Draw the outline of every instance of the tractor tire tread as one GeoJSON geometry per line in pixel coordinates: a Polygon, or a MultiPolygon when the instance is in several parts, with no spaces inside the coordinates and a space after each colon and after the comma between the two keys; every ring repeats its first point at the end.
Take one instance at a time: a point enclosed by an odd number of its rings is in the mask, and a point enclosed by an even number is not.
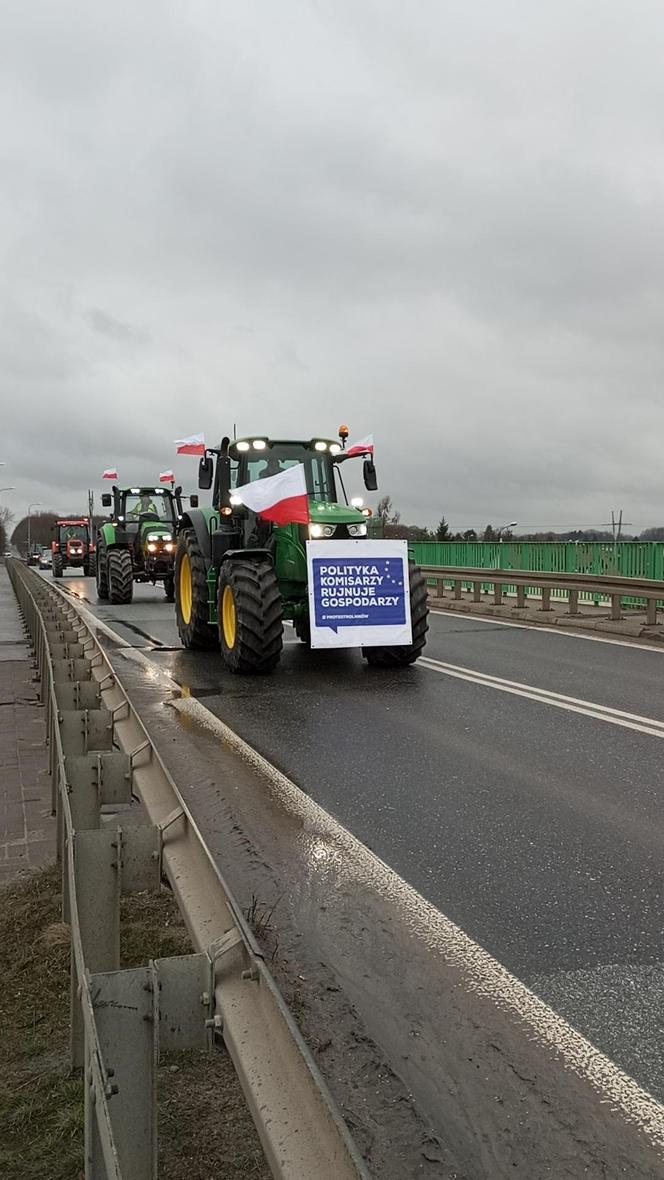
{"type": "Polygon", "coordinates": [[[131,553],[125,549],[112,549],[108,555],[108,581],[110,602],[116,604],[127,604],[131,602],[133,597],[133,567],[131,553]]]}
{"type": "Polygon", "coordinates": [[[217,647],[217,637],[214,627],[208,622],[208,597],[207,566],[194,529],[184,529],[179,536],[175,559],[174,576],[174,586],[177,629],[183,646],[191,650],[209,650],[217,647]],[[192,616],[188,623],[184,621],[181,611],[179,599],[180,564],[185,551],[189,557],[191,569],[193,599],[192,604],[192,616]]]}
{"type": "MultiPolygon", "coordinates": [[[[238,558],[221,568],[219,583],[219,600],[225,585],[231,585],[236,603],[237,627],[237,641],[233,649],[226,647],[220,626],[220,641],[225,662],[231,671],[240,674],[264,674],[273,670],[279,662],[283,646],[283,607],[275,571],[271,562],[238,558]]],[[[221,621],[221,609],[218,613],[221,621]]]]}

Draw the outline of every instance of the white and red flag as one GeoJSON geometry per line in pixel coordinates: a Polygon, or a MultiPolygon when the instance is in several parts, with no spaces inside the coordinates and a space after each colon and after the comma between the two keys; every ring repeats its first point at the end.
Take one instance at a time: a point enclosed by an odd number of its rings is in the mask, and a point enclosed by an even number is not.
{"type": "Polygon", "coordinates": [[[257,480],[233,490],[233,497],[237,497],[245,506],[264,519],[279,525],[295,523],[308,524],[310,519],[304,464],[297,464],[276,475],[257,480]]]}
{"type": "Polygon", "coordinates": [[[117,469],[113,467],[104,470],[102,477],[104,479],[115,480],[119,479],[117,469]]]}
{"type": "Polygon", "coordinates": [[[160,482],[165,483],[171,483],[175,482],[175,478],[173,470],[168,470],[160,473],[159,478],[160,482]]]}
{"type": "Polygon", "coordinates": [[[374,438],[372,433],[357,442],[350,445],[345,453],[347,457],[351,457],[366,454],[373,456],[374,452],[374,438]]]}
{"type": "Polygon", "coordinates": [[[193,435],[183,439],[175,440],[176,450],[177,454],[205,456],[205,445],[204,436],[202,433],[193,435]]]}

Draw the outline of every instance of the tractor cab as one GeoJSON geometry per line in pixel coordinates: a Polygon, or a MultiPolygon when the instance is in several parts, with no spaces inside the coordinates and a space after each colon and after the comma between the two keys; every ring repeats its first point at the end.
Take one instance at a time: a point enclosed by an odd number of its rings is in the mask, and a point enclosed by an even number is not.
{"type": "Polygon", "coordinates": [[[228,487],[224,486],[222,464],[218,465],[219,486],[215,489],[222,516],[227,503],[237,530],[241,532],[244,547],[265,544],[276,556],[282,544],[288,550],[296,543],[304,557],[303,543],[310,538],[328,538],[345,539],[366,536],[368,510],[362,511],[360,502],[348,501],[339,465],[345,457],[338,442],[324,439],[298,440],[274,440],[256,437],[237,440],[228,446],[228,487]],[[309,526],[289,526],[290,532],[282,528],[276,529],[242,506],[240,499],[234,495],[234,489],[284,472],[299,464],[303,464],[309,501],[310,522],[309,526]]]}

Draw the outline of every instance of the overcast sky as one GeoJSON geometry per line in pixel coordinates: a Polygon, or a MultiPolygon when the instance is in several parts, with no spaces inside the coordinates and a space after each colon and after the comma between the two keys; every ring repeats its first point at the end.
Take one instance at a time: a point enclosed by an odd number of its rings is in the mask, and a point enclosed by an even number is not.
{"type": "MultiPolygon", "coordinates": [[[[356,438],[374,431],[380,487],[411,522],[434,524],[443,512],[455,527],[486,524],[598,525],[620,506],[636,528],[664,523],[664,159],[662,151],[664,7],[621,0],[491,1],[405,0],[116,0],[112,6],[83,0],[28,0],[3,6],[0,18],[0,460],[0,485],[17,485],[0,499],[20,517],[32,500],[61,511],[82,510],[104,467],[117,464],[122,482],[149,482],[174,461],[173,438],[202,430],[210,442],[237,427],[278,436],[334,435],[343,420],[356,438]]],[[[195,486],[196,460],[180,458],[175,469],[189,491],[195,486]]]]}

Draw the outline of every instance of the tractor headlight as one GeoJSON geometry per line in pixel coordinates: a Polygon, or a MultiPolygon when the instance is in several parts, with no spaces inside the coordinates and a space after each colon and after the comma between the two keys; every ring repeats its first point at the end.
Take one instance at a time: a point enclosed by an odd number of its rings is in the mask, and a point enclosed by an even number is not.
{"type": "Polygon", "coordinates": [[[150,542],[155,542],[159,540],[159,534],[153,533],[149,533],[147,536],[147,541],[150,542]]]}
{"type": "Polygon", "coordinates": [[[309,536],[313,539],[332,537],[335,533],[336,529],[336,525],[314,523],[309,526],[309,536]]]}
{"type": "Polygon", "coordinates": [[[164,550],[169,553],[173,552],[174,548],[174,544],[172,543],[166,543],[164,546],[164,550]]]}
{"type": "Polygon", "coordinates": [[[348,535],[351,537],[362,537],[367,535],[367,525],[364,523],[359,523],[355,524],[350,524],[347,526],[348,530],[348,535]]]}
{"type": "Polygon", "coordinates": [[[157,551],[158,547],[159,546],[155,543],[150,542],[147,546],[148,552],[153,553],[157,551]]]}
{"type": "Polygon", "coordinates": [[[173,538],[171,534],[166,533],[161,535],[161,540],[165,542],[170,542],[174,539],[173,538]]]}

